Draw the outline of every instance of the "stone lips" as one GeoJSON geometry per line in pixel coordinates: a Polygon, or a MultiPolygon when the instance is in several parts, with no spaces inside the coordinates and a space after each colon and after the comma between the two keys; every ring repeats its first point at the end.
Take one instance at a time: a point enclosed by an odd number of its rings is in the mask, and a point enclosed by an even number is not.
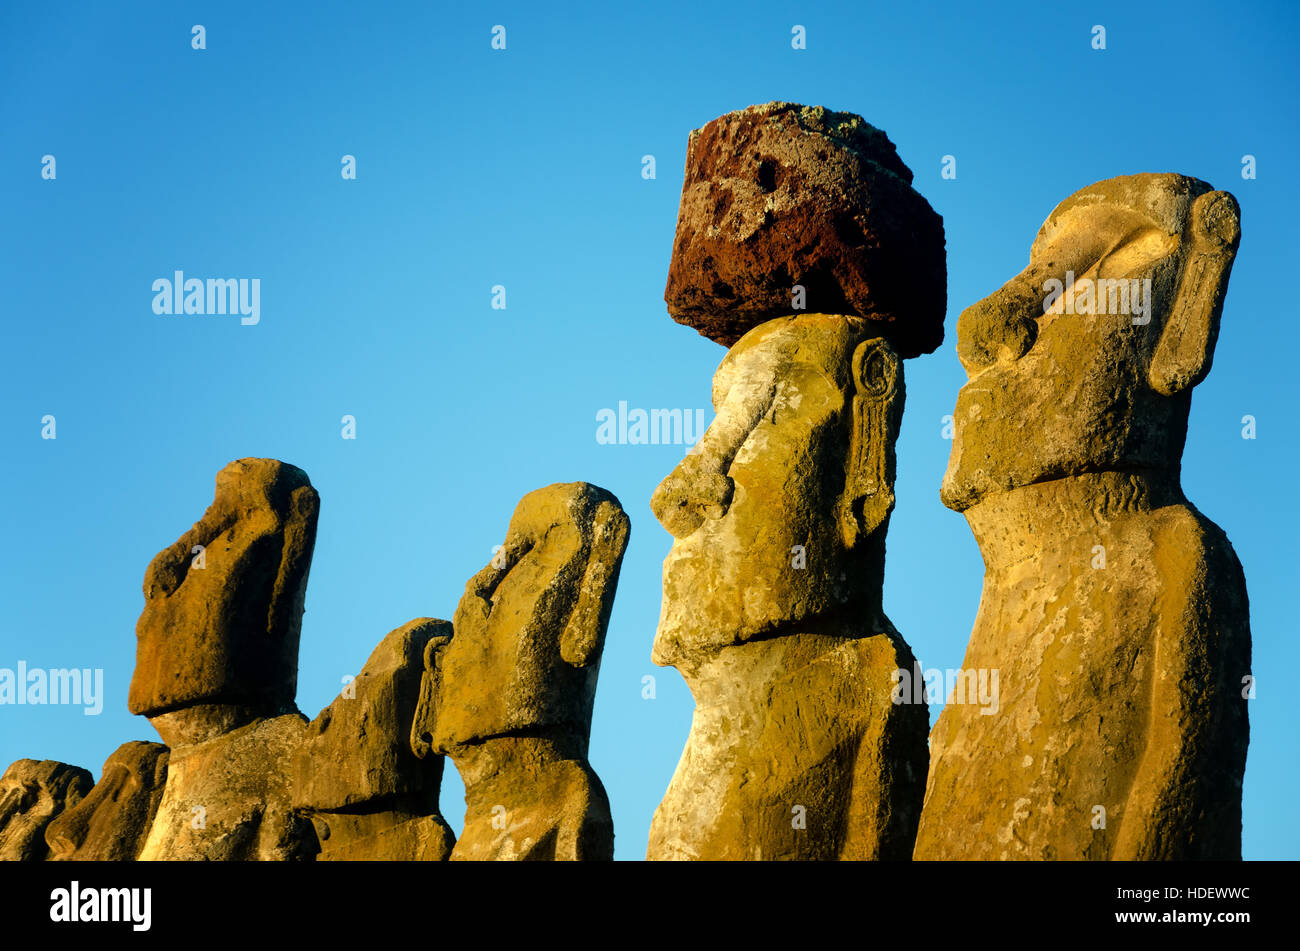
{"type": "Polygon", "coordinates": [[[677,228],[664,298],[672,318],[729,347],[753,327],[769,319],[793,313],[792,288],[805,287],[807,311],[861,316],[874,322],[904,358],[932,352],[942,343],[946,295],[946,254],[942,219],[911,186],[912,175],[885,134],[854,114],[777,101],[726,114],[690,134],[677,228]]]}

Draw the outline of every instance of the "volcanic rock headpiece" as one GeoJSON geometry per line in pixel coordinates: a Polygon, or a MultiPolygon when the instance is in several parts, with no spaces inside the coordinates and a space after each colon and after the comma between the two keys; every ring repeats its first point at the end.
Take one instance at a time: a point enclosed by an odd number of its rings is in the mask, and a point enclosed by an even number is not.
{"type": "Polygon", "coordinates": [[[942,219],[911,186],[913,176],[884,132],[854,114],[774,101],[723,115],[690,134],[682,195],[665,297],[672,318],[729,347],[757,324],[801,310],[866,318],[904,359],[933,351],[942,343],[946,293],[946,265],[942,219]]]}

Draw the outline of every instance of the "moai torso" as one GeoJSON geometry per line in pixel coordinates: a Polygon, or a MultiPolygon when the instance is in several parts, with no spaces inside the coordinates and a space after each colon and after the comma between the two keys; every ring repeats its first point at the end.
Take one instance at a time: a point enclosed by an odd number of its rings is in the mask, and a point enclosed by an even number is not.
{"type": "Polygon", "coordinates": [[[649,859],[769,860],[906,858],[910,853],[924,777],[924,739],[928,724],[925,706],[892,703],[890,673],[912,668],[913,656],[900,636],[891,630],[869,635],[791,634],[729,647],[679,667],[690,686],[696,706],[685,749],[650,830],[649,859]]]}
{"type": "Polygon", "coordinates": [[[1244,703],[1220,701],[1239,697],[1250,662],[1244,579],[1224,533],[1179,498],[1161,495],[1136,476],[1096,474],[1029,487],[967,512],[988,560],[982,596],[963,670],[999,670],[998,711],[990,716],[973,707],[947,707],[930,738],[934,768],[918,856],[998,859],[1142,859],[1227,856],[1240,850],[1240,781],[1246,732],[1244,703]],[[988,537],[997,532],[1009,537],[1002,545],[988,537]],[[1066,491],[1079,505],[1060,504],[1066,491]]]}

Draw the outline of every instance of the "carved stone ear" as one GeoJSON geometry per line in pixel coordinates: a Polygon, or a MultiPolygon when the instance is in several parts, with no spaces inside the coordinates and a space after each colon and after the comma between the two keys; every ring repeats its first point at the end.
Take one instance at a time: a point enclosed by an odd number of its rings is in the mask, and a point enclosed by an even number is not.
{"type": "Polygon", "coordinates": [[[850,549],[884,522],[894,506],[895,446],[904,395],[902,366],[897,354],[885,339],[877,338],[860,343],[852,356],[851,371],[854,390],[850,411],[850,443],[844,492],[839,503],[839,523],[844,544],[850,549]]]}
{"type": "Polygon", "coordinates": [[[898,373],[901,365],[894,350],[882,336],[871,340],[863,340],[853,352],[853,387],[856,395],[879,401],[890,399],[898,388],[898,373]]]}
{"type": "Polygon", "coordinates": [[[1236,200],[1228,192],[1216,191],[1199,196],[1193,204],[1183,240],[1188,243],[1174,301],[1170,307],[1148,370],[1149,384],[1160,394],[1171,396],[1194,386],[1209,372],[1230,272],[1240,239],[1240,211],[1236,200]]]}
{"type": "MultiPolygon", "coordinates": [[[[451,633],[432,636],[425,646],[422,657],[424,669],[421,679],[415,713],[413,718],[409,740],[413,753],[421,760],[432,753],[432,739],[436,723],[437,686],[440,675],[440,661],[439,654],[452,640],[451,633]]],[[[444,625],[448,631],[452,625],[444,625]]]]}
{"type": "Polygon", "coordinates": [[[301,486],[293,490],[290,499],[290,511],[283,527],[283,543],[278,573],[274,585],[267,623],[267,631],[279,630],[296,622],[301,613],[306,577],[310,568],[311,554],[314,548],[320,497],[311,486],[301,486]]]}
{"type": "Polygon", "coordinates": [[[416,757],[422,759],[431,754],[436,711],[436,694],[438,673],[435,666],[430,666],[430,658],[426,657],[426,667],[421,679],[415,714],[413,718],[409,738],[410,748],[416,757]]]}
{"type": "MultiPolygon", "coordinates": [[[[427,672],[437,672],[439,668],[439,654],[452,641],[452,633],[434,635],[426,643],[422,653],[423,669],[427,672]]],[[[446,629],[451,630],[451,625],[445,625],[446,629]]]]}
{"type": "Polygon", "coordinates": [[[597,509],[592,524],[592,538],[587,559],[577,591],[572,593],[573,606],[560,638],[561,658],[574,667],[583,668],[599,659],[616,589],[618,575],[630,530],[630,520],[621,508],[603,501],[597,509]]]}

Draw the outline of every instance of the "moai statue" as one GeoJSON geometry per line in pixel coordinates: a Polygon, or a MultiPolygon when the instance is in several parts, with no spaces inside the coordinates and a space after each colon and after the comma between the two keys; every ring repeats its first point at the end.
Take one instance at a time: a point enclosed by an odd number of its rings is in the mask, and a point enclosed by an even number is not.
{"type": "Polygon", "coordinates": [[[144,579],[145,606],[137,626],[137,664],[128,695],[131,712],[147,716],[170,749],[164,796],[139,859],[270,860],[309,858],[319,849],[309,820],[291,809],[290,770],[292,756],[305,737],[307,720],[296,709],[297,654],[307,579],[316,532],[319,500],[304,471],[276,460],[251,458],[234,461],[217,474],[215,500],[197,524],[151,562],[144,579]]]}
{"type": "Polygon", "coordinates": [[[630,524],[616,497],[599,487],[579,482],[552,485],[524,495],[514,513],[503,545],[491,563],[470,579],[454,616],[452,637],[433,637],[426,648],[420,702],[411,731],[411,745],[417,756],[450,755],[465,785],[467,807],[463,831],[452,852],[452,860],[596,860],[613,858],[613,826],[605,790],[587,759],[593,703],[601,654],[630,524]]]}
{"type": "Polygon", "coordinates": [[[0,861],[42,861],[48,856],[45,834],[50,823],[67,809],[75,807],[92,789],[94,782],[90,773],[82,768],[51,760],[41,761],[22,759],[11,764],[0,777],[0,861]]]}
{"type": "Polygon", "coordinates": [[[161,801],[167,773],[168,749],[163,744],[135,741],[121,745],[106,761],[99,781],[84,799],[67,809],[49,824],[45,833],[51,860],[86,861],[130,861],[136,859],[143,845],[161,801]]]}
{"type": "Polygon", "coordinates": [[[969,378],[956,400],[955,438],[941,492],[945,505],[966,515],[987,568],[964,669],[999,671],[997,715],[957,701],[946,705],[931,735],[931,769],[915,856],[928,859],[1239,859],[1242,783],[1248,739],[1247,704],[1251,670],[1247,597],[1242,570],[1225,534],[1185,500],[1179,481],[1192,389],[1210,369],[1224,295],[1240,235],[1238,206],[1231,195],[1179,174],[1143,174],[1110,179],[1082,189],[1059,204],[1036,235],[1027,268],[990,296],[964,310],[958,324],[958,352],[969,378]]]}
{"type": "Polygon", "coordinates": [[[317,860],[447,860],[456,838],[437,808],[444,762],[443,756],[415,757],[409,739],[419,698],[425,650],[432,639],[450,637],[453,625],[446,621],[421,617],[389,633],[377,646],[358,675],[309,725],[306,740],[294,759],[294,804],[313,821],[322,850],[317,860]]]}
{"type": "Polygon", "coordinates": [[[946,291],[942,220],[910,186],[911,175],[884,133],[849,114],[776,102],[724,116],[692,134],[666,301],[673,316],[731,348],[713,377],[714,422],[652,496],[653,513],[675,538],[663,570],[663,604],[651,660],[680,670],[697,704],[684,752],[650,829],[649,859],[907,859],[911,855],[927,766],[928,711],[923,697],[894,702],[897,671],[912,671],[916,659],[881,607],[886,530],[894,502],[895,448],[904,401],[903,358],[932,350],[941,342],[946,291]]]}

